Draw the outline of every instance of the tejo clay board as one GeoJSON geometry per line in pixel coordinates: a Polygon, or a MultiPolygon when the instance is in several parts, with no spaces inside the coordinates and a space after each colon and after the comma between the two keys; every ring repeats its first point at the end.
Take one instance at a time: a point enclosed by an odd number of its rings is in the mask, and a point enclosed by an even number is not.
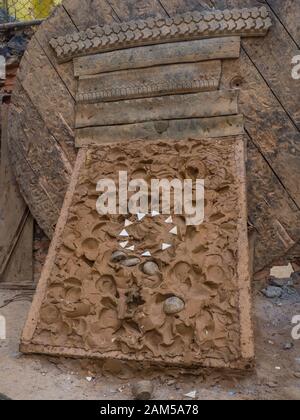
{"type": "Polygon", "coordinates": [[[193,366],[243,368],[250,366],[254,356],[250,308],[250,288],[246,206],[244,140],[242,136],[173,142],[132,142],[106,145],[79,151],[76,166],[34,302],[23,333],[21,351],[28,353],[41,353],[77,357],[108,358],[149,362],[188,367],[193,366]],[[135,178],[152,179],[172,178],[205,180],[205,220],[201,225],[187,226],[184,215],[166,215],[99,215],[95,207],[100,193],[96,191],[97,182],[103,178],[118,179],[119,171],[128,171],[128,181],[135,178]],[[125,228],[129,237],[119,236],[125,228]],[[163,243],[172,245],[163,251],[163,243]]]}

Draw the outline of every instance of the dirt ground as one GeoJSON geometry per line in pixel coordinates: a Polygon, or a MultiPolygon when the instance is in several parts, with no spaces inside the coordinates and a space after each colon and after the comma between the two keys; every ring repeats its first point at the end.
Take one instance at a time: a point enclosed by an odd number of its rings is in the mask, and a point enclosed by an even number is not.
{"type": "Polygon", "coordinates": [[[167,400],[182,399],[188,400],[185,394],[196,391],[196,399],[201,400],[213,399],[217,400],[222,399],[245,400],[262,399],[271,400],[275,399],[300,400],[300,341],[293,341],[291,337],[292,325],[291,320],[296,315],[300,315],[300,287],[284,287],[282,298],[270,299],[263,296],[260,291],[264,286],[264,282],[256,282],[253,289],[256,354],[256,367],[254,372],[245,374],[201,371],[190,374],[178,374],[171,370],[163,373],[140,367],[138,371],[124,363],[112,369],[109,364],[90,361],[60,359],[43,356],[25,356],[18,352],[19,339],[33,293],[18,291],[0,291],[0,315],[6,316],[7,328],[7,339],[0,342],[0,393],[17,400],[59,400],[72,399],[123,400],[132,399],[131,388],[132,383],[145,378],[153,380],[154,388],[153,399],[163,399],[167,400]]]}

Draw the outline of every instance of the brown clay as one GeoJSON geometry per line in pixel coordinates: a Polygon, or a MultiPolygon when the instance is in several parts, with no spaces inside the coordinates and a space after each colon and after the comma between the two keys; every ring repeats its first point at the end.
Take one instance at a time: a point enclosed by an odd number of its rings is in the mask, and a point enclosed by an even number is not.
{"type": "Polygon", "coordinates": [[[79,152],[82,160],[75,173],[58,228],[33,307],[24,332],[21,349],[26,352],[38,352],[63,355],[150,361],[184,366],[193,364],[205,366],[224,367],[245,366],[253,356],[252,333],[250,315],[250,291],[246,218],[243,137],[228,137],[223,139],[182,141],[177,143],[159,142],[135,142],[104,146],[79,152]],[[102,178],[117,179],[119,170],[127,170],[129,179],[140,177],[146,179],[172,177],[205,179],[205,222],[198,226],[187,226],[184,216],[172,216],[179,232],[176,236],[169,233],[171,225],[165,223],[166,216],[146,217],[139,223],[134,223],[127,228],[130,242],[136,246],[134,251],[126,251],[129,260],[135,258],[140,260],[140,264],[125,267],[123,262],[112,261],[112,255],[118,249],[119,237],[127,217],[120,215],[100,216],[96,210],[96,182],[102,178]],[[184,310],[171,316],[164,313],[165,300],[175,295],[185,303],[184,310]],[[155,262],[160,270],[154,277],[143,273],[143,263],[148,261],[155,262]],[[160,245],[165,242],[171,243],[173,247],[163,252],[160,245]],[[152,258],[140,257],[147,248],[151,252],[152,258]]]}

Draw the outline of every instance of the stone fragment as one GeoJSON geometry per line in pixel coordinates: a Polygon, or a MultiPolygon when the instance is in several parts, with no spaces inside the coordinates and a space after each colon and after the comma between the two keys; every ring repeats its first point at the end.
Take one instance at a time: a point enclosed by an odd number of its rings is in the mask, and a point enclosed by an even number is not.
{"type": "Polygon", "coordinates": [[[133,384],[132,387],[132,393],[135,399],[138,400],[150,400],[152,396],[154,389],[153,385],[151,381],[140,381],[138,382],[133,384]]]}
{"type": "Polygon", "coordinates": [[[278,278],[271,276],[270,279],[270,284],[273,286],[282,288],[288,286],[292,286],[293,284],[293,280],[290,278],[278,278]]]}
{"type": "Polygon", "coordinates": [[[143,265],[143,271],[146,275],[153,276],[159,273],[159,268],[157,264],[155,262],[149,261],[143,265]]]}
{"type": "Polygon", "coordinates": [[[112,254],[111,261],[114,262],[119,262],[126,259],[127,257],[126,253],[125,253],[121,251],[116,251],[112,254]]]}
{"type": "Polygon", "coordinates": [[[127,267],[132,267],[138,265],[140,262],[139,258],[129,258],[122,261],[122,265],[126,266],[127,267]]]}
{"type": "Polygon", "coordinates": [[[175,296],[174,296],[167,299],[164,304],[164,312],[169,315],[178,313],[182,311],[185,307],[185,304],[183,300],[175,296]]]}
{"type": "Polygon", "coordinates": [[[263,295],[270,299],[279,298],[282,296],[282,292],[283,293],[281,288],[273,286],[269,286],[262,290],[263,295]]]}
{"type": "Polygon", "coordinates": [[[295,345],[291,342],[288,342],[284,344],[283,349],[287,351],[292,349],[294,346],[295,345]]]}

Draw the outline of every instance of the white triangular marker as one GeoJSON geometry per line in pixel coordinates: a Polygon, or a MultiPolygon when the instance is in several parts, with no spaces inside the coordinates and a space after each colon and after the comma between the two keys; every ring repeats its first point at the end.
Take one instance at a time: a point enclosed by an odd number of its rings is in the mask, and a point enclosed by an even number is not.
{"type": "Polygon", "coordinates": [[[172,247],[172,245],[171,244],[163,243],[162,245],[162,249],[163,251],[168,249],[172,247]]]}
{"type": "Polygon", "coordinates": [[[160,215],[160,213],[156,211],[152,211],[151,215],[153,216],[151,217],[155,217],[160,215]]]}
{"type": "Polygon", "coordinates": [[[129,242],[127,240],[126,242],[122,242],[118,244],[123,248],[123,249],[127,247],[125,246],[127,246],[129,242]]]}
{"type": "Polygon", "coordinates": [[[170,216],[166,221],[165,219],[165,223],[170,224],[174,223],[173,222],[172,216],[170,216]]]}
{"type": "Polygon", "coordinates": [[[126,250],[133,251],[135,250],[135,246],[131,246],[127,248],[126,249],[126,250]]]}
{"type": "Polygon", "coordinates": [[[146,257],[151,257],[151,253],[148,251],[144,252],[141,256],[146,257]]]}
{"type": "Polygon", "coordinates": [[[171,229],[169,233],[174,234],[172,235],[177,235],[178,234],[178,230],[176,225],[173,229],[171,229]]]}
{"type": "Polygon", "coordinates": [[[137,213],[137,217],[139,221],[143,220],[146,215],[147,214],[141,213],[137,213]]]}
{"type": "Polygon", "coordinates": [[[134,223],[129,220],[125,220],[125,227],[126,227],[130,226],[134,223]]]}
{"type": "Polygon", "coordinates": [[[129,237],[129,236],[128,232],[124,229],[120,234],[119,236],[125,237],[129,237]]]}
{"type": "Polygon", "coordinates": [[[197,392],[195,391],[191,391],[193,392],[190,392],[184,395],[186,397],[193,399],[197,398],[196,397],[197,392]]]}

